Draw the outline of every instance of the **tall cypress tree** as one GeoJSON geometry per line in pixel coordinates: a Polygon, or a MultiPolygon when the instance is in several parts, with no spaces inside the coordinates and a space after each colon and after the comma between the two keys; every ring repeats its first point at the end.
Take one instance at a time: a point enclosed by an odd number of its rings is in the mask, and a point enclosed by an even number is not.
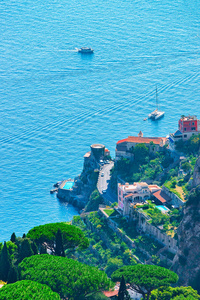
{"type": "Polygon", "coordinates": [[[11,239],[10,239],[14,244],[16,241],[16,236],[14,231],[11,236],[11,239]]]}
{"type": "Polygon", "coordinates": [[[18,272],[16,267],[12,264],[11,265],[11,266],[9,270],[7,281],[9,283],[16,283],[14,282],[18,281],[19,277],[18,279],[18,272]]]}
{"type": "Polygon", "coordinates": [[[55,255],[60,256],[66,257],[65,256],[65,255],[63,243],[62,234],[60,229],[59,228],[56,234],[56,242],[55,255]]]}
{"type": "Polygon", "coordinates": [[[126,285],[125,280],[123,275],[122,274],[121,283],[120,281],[120,286],[118,296],[118,300],[127,300],[131,299],[129,294],[127,290],[126,289],[126,285]]]}
{"type": "Polygon", "coordinates": [[[19,262],[21,262],[24,258],[32,256],[34,254],[29,241],[26,237],[22,242],[19,253],[19,262]]]}
{"type": "Polygon", "coordinates": [[[31,247],[35,256],[36,255],[38,254],[38,248],[35,242],[34,241],[31,243],[31,247]]]}
{"type": "Polygon", "coordinates": [[[11,264],[9,255],[6,243],[5,241],[4,244],[3,248],[1,252],[0,259],[0,279],[4,281],[7,281],[9,271],[11,264]]]}

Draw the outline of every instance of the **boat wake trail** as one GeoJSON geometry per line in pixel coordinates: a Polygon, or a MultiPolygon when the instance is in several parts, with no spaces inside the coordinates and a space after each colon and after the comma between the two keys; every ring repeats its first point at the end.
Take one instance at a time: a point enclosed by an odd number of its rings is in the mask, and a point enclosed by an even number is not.
{"type": "MultiPolygon", "coordinates": [[[[91,112],[85,111],[73,117],[69,117],[68,121],[65,116],[59,116],[57,120],[54,121],[43,126],[34,126],[28,129],[23,131],[19,134],[11,134],[5,138],[0,138],[0,142],[2,145],[16,142],[20,143],[28,142],[33,138],[51,134],[52,130],[54,130],[63,127],[68,128],[66,127],[72,128],[76,127],[73,125],[80,125],[84,123],[88,120],[97,116],[105,115],[105,110],[107,115],[109,115],[119,111],[119,110],[123,111],[127,110],[127,107],[132,108],[139,104],[145,100],[147,101],[155,95],[155,89],[152,90],[139,96],[134,94],[134,101],[129,101],[132,99],[126,99],[118,104],[94,109],[91,112]]],[[[163,93],[173,88],[178,87],[185,83],[195,79],[199,77],[200,73],[196,72],[187,77],[183,77],[164,86],[159,87],[159,94],[163,93]]]]}

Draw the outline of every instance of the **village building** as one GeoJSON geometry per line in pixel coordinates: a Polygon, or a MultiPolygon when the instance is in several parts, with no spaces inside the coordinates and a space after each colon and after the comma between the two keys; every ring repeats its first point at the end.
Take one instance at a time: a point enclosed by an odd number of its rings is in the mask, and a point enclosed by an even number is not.
{"type": "Polygon", "coordinates": [[[134,158],[133,150],[136,145],[141,143],[148,147],[150,151],[151,152],[155,152],[162,151],[164,146],[167,142],[167,138],[163,137],[143,137],[143,133],[140,131],[138,135],[139,136],[130,136],[127,138],[118,141],[116,145],[115,155],[115,159],[118,160],[121,158],[127,158],[133,160],[134,158]]]}
{"type": "Polygon", "coordinates": [[[172,133],[168,136],[169,146],[170,150],[174,151],[175,149],[175,143],[180,140],[187,141],[191,136],[195,135],[200,134],[200,120],[197,119],[197,116],[193,115],[195,116],[181,116],[181,117],[178,122],[178,130],[177,130],[173,133],[172,133]]]}
{"type": "Polygon", "coordinates": [[[123,215],[129,215],[130,204],[132,203],[136,204],[137,203],[141,203],[143,204],[146,200],[150,199],[151,195],[155,192],[162,189],[159,186],[155,185],[149,185],[145,182],[138,182],[133,184],[125,183],[124,185],[119,183],[118,186],[118,207],[121,211],[123,215]]]}
{"type": "Polygon", "coordinates": [[[156,226],[152,225],[151,221],[151,217],[146,214],[142,207],[146,200],[151,199],[164,214],[169,212],[168,206],[178,207],[183,206],[184,202],[174,194],[169,191],[166,187],[161,188],[156,185],[149,185],[144,182],[138,182],[133,184],[125,183],[124,185],[119,183],[118,186],[118,211],[125,217],[130,220],[136,221],[138,231],[145,234],[152,236],[161,243],[166,246],[169,251],[176,254],[177,248],[177,241],[172,237],[168,235],[162,230],[162,226],[156,226]]]}

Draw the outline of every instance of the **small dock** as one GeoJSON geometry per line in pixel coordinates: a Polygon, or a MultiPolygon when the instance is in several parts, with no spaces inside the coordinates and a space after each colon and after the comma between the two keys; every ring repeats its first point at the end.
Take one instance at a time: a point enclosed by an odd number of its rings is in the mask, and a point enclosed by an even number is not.
{"type": "Polygon", "coordinates": [[[55,188],[50,190],[50,194],[52,194],[58,191],[58,188],[55,188]]]}

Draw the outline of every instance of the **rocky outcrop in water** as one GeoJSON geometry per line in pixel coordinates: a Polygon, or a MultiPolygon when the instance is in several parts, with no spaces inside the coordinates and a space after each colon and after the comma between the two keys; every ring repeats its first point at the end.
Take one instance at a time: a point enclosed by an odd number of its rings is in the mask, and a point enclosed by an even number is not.
{"type": "Polygon", "coordinates": [[[193,188],[191,192],[184,211],[184,216],[180,225],[178,229],[178,242],[179,248],[177,254],[174,259],[173,265],[173,269],[179,276],[179,285],[190,285],[200,293],[200,158],[198,158],[195,167],[194,171],[193,184],[193,188]]]}

